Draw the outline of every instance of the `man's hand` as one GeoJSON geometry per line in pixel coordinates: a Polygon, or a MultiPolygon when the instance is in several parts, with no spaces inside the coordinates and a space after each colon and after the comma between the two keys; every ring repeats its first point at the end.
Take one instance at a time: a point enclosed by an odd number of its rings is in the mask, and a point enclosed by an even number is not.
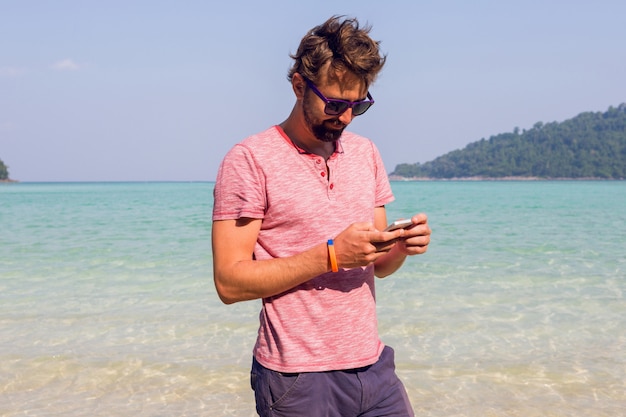
{"type": "Polygon", "coordinates": [[[339,234],[334,240],[339,267],[348,268],[352,268],[366,266],[387,254],[406,231],[401,229],[389,232],[383,232],[379,231],[370,223],[354,223],[339,234]]]}
{"type": "Polygon", "coordinates": [[[411,218],[413,225],[405,229],[404,228],[404,233],[397,242],[398,247],[403,254],[410,255],[424,254],[427,251],[430,240],[431,230],[428,224],[428,217],[424,214],[417,214],[411,218]]]}

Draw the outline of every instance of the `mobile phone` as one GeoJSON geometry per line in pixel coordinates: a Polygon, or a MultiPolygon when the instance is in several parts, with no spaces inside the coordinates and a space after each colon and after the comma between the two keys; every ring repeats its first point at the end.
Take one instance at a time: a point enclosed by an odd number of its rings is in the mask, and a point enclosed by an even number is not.
{"type": "Polygon", "coordinates": [[[391,231],[402,228],[405,228],[412,225],[413,224],[411,220],[412,219],[402,219],[393,222],[384,229],[385,232],[391,231]]]}

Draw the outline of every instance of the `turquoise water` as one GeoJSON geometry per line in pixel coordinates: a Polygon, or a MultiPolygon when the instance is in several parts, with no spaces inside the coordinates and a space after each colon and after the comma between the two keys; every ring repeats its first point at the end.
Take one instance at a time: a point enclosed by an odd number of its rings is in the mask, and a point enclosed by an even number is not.
{"type": "MultiPolygon", "coordinates": [[[[250,354],[256,333],[259,301],[226,306],[219,303],[212,283],[210,238],[212,183],[122,183],[28,184],[0,184],[0,416],[254,416],[253,398],[248,381],[250,354]]],[[[618,416],[626,407],[626,182],[394,182],[397,201],[388,206],[389,218],[404,217],[416,211],[428,212],[434,237],[428,254],[408,260],[401,271],[378,283],[380,329],[384,341],[396,349],[398,373],[404,381],[418,416],[618,416]]]]}

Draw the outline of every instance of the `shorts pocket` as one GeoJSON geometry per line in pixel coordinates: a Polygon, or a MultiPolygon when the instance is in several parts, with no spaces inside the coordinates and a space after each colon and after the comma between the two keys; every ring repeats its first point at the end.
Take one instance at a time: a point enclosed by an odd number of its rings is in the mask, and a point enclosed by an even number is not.
{"type": "Polygon", "coordinates": [[[273,410],[290,410],[297,403],[302,402],[302,396],[306,394],[304,387],[305,373],[284,373],[273,371],[271,371],[269,382],[269,388],[271,399],[270,403],[273,410]]]}

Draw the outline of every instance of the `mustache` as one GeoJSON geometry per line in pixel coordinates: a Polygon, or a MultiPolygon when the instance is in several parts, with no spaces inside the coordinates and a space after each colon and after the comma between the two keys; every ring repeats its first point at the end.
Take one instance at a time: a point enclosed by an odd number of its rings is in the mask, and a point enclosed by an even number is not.
{"type": "Polygon", "coordinates": [[[342,122],[337,118],[335,119],[330,119],[326,121],[328,123],[334,127],[343,129],[344,128],[348,125],[342,122]]]}

